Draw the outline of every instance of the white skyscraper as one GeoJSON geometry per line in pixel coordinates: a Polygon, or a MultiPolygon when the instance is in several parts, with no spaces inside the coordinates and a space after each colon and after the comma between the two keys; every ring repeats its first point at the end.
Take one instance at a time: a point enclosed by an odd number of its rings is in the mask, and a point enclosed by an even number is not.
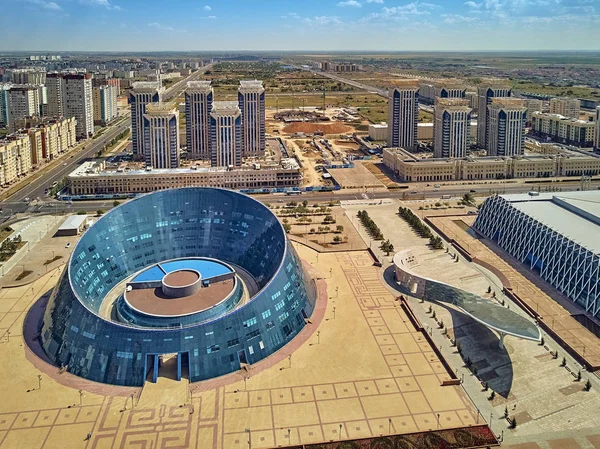
{"type": "Polygon", "coordinates": [[[236,167],[241,166],[242,150],[241,112],[236,101],[220,101],[218,102],[213,102],[210,121],[211,153],[211,165],[215,167],[232,166],[236,167]]]}
{"type": "Polygon", "coordinates": [[[389,93],[388,104],[388,146],[393,147],[401,147],[409,151],[415,149],[417,142],[418,104],[418,96],[419,86],[417,80],[398,81],[398,86],[391,88],[389,93]]]}
{"type": "Polygon", "coordinates": [[[464,158],[470,143],[470,130],[471,114],[472,110],[469,106],[469,100],[463,99],[437,98],[434,109],[434,158],[464,158]]]}
{"type": "Polygon", "coordinates": [[[160,101],[160,97],[162,90],[159,82],[134,82],[129,95],[129,101],[131,108],[132,140],[133,154],[141,157],[145,157],[144,140],[144,126],[143,117],[146,112],[146,105],[150,103],[156,103],[160,101]]]}
{"type": "Polygon", "coordinates": [[[188,158],[195,159],[210,159],[210,115],[212,108],[214,94],[210,81],[189,81],[187,85],[185,96],[186,126],[186,141],[188,158]]]}
{"type": "Polygon", "coordinates": [[[88,73],[73,73],[63,75],[64,85],[63,108],[65,117],[75,117],[76,121],[76,133],[78,138],[88,138],[94,133],[93,113],[92,75],[88,73]]]}
{"type": "Polygon", "coordinates": [[[266,143],[265,138],[265,90],[261,81],[256,80],[248,81],[242,80],[238,92],[239,110],[240,108],[241,114],[243,156],[258,156],[264,154],[265,147],[266,143]]]}
{"type": "Polygon", "coordinates": [[[117,107],[117,86],[107,85],[93,88],[93,90],[94,124],[105,126],[118,116],[117,107]]]}
{"type": "Polygon", "coordinates": [[[7,125],[11,133],[17,130],[16,122],[20,119],[36,115],[39,115],[39,102],[37,101],[38,97],[38,91],[36,87],[25,85],[11,87],[8,91],[8,99],[7,104],[8,108],[7,117],[7,125]]]}
{"type": "Polygon", "coordinates": [[[179,112],[174,104],[155,103],[146,105],[146,112],[143,117],[145,160],[147,166],[163,169],[179,167],[179,151],[180,147],[179,130],[179,112]]]}
{"type": "Polygon", "coordinates": [[[46,77],[46,84],[48,100],[47,116],[50,118],[58,118],[64,115],[64,111],[63,105],[64,99],[64,85],[63,74],[59,73],[49,73],[46,77]]]}
{"type": "Polygon", "coordinates": [[[527,109],[524,105],[524,100],[513,98],[494,98],[488,108],[488,127],[489,131],[488,146],[488,155],[493,156],[513,156],[522,155],[524,151],[525,137],[525,128],[527,117],[527,109]]]}

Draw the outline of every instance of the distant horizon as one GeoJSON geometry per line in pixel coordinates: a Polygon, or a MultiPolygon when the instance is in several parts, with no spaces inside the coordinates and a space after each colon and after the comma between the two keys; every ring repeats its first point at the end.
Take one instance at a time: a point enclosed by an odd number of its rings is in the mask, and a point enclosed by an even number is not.
{"type": "Polygon", "coordinates": [[[45,50],[0,50],[0,54],[14,54],[19,55],[23,54],[32,55],[38,54],[42,55],[50,53],[95,54],[105,53],[118,54],[163,54],[167,53],[182,54],[234,54],[238,53],[243,54],[271,54],[276,53],[306,55],[312,54],[333,55],[341,55],[345,54],[356,55],[363,55],[378,54],[382,55],[393,54],[422,54],[433,53],[456,54],[496,54],[503,53],[507,54],[516,53],[530,53],[534,54],[545,53],[600,53],[600,48],[598,49],[551,49],[483,50],[366,50],[313,50],[309,49],[301,50],[286,50],[282,49],[260,50],[236,50],[232,49],[224,50],[129,50],[59,50],[55,49],[45,50]]]}
{"type": "Polygon", "coordinates": [[[241,0],[215,1],[170,0],[166,8],[164,2],[141,0],[4,0],[0,22],[3,32],[0,51],[131,52],[179,51],[184,52],[271,51],[305,51],[308,47],[313,52],[452,52],[559,51],[600,51],[600,0],[316,0],[290,1],[241,0]],[[273,49],[274,43],[285,50],[273,49]]]}

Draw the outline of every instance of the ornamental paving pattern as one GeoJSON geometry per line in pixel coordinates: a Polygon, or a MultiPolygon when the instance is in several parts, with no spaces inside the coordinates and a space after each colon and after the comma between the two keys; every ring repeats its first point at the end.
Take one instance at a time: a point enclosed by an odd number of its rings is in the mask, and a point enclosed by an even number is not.
{"type": "Polygon", "coordinates": [[[440,386],[449,377],[440,361],[421,333],[416,331],[398,302],[380,280],[379,272],[366,251],[319,254],[298,244],[299,255],[327,282],[328,300],[323,302],[302,334],[276,354],[242,372],[195,384],[171,380],[168,373],[156,384],[148,383],[142,389],[116,387],[84,381],[45,364],[29,351],[23,340],[23,322],[30,307],[55,284],[59,274],[57,269],[26,286],[0,289],[0,372],[3,394],[0,403],[0,449],[17,448],[98,448],[248,448],[265,448],[325,441],[469,426],[484,423],[460,385],[440,386]]]}

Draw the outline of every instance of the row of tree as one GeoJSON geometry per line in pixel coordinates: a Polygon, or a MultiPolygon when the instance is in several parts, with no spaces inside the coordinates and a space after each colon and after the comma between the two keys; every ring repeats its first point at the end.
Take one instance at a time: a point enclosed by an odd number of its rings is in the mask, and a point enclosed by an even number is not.
{"type": "Polygon", "coordinates": [[[9,259],[13,255],[15,254],[19,246],[22,241],[21,235],[18,235],[11,239],[9,238],[4,240],[0,246],[0,259],[4,261],[9,259]]]}
{"type": "Polygon", "coordinates": [[[444,245],[442,240],[439,236],[435,236],[432,232],[430,228],[421,221],[418,216],[413,213],[409,208],[405,207],[399,207],[398,212],[399,216],[406,221],[413,230],[421,237],[429,239],[429,243],[433,249],[443,249],[444,245]]]}
{"type": "Polygon", "coordinates": [[[358,211],[357,215],[362,224],[370,235],[374,240],[382,240],[384,239],[383,235],[381,231],[377,225],[369,216],[367,210],[358,211]]]}

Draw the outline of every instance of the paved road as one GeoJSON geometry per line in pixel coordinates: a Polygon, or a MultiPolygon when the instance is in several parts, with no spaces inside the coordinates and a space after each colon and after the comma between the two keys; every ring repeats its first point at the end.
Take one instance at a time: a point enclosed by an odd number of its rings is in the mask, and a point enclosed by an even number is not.
{"type": "Polygon", "coordinates": [[[77,153],[73,153],[70,157],[62,157],[62,162],[36,180],[28,184],[24,184],[22,188],[6,200],[0,203],[0,207],[2,207],[2,216],[12,213],[22,212],[26,211],[29,207],[25,202],[25,198],[30,198],[32,201],[38,197],[44,200],[45,196],[45,189],[52,185],[56,181],[60,181],[83,162],[91,158],[109,142],[119,134],[130,127],[130,120],[127,115],[123,120],[117,124],[110,127],[106,130],[97,138],[87,143],[84,149],[77,153]]]}
{"type": "MultiPolygon", "coordinates": [[[[407,201],[430,200],[440,199],[441,195],[450,195],[454,197],[460,197],[472,189],[476,190],[475,195],[487,196],[491,191],[509,194],[520,193],[526,193],[532,189],[532,185],[519,184],[495,185],[444,186],[440,191],[434,191],[432,186],[413,194],[411,189],[383,191],[373,191],[369,188],[366,192],[349,191],[305,193],[297,196],[288,196],[280,194],[255,195],[254,198],[264,203],[273,203],[293,201],[312,201],[373,200],[391,198],[403,199],[407,201]]],[[[64,202],[48,200],[49,201],[33,202],[29,205],[22,202],[2,203],[4,209],[0,217],[0,223],[10,217],[7,208],[11,208],[11,213],[74,213],[81,210],[92,212],[102,209],[106,211],[113,207],[113,200],[87,201],[76,201],[71,204],[64,202]]],[[[562,192],[577,190],[580,186],[578,181],[561,183],[562,192]]],[[[599,188],[600,182],[593,183],[593,188],[599,188]]]]}
{"type": "Polygon", "coordinates": [[[214,64],[209,64],[200,68],[185,78],[184,78],[173,85],[168,89],[166,91],[162,96],[163,101],[168,101],[177,98],[183,92],[187,85],[187,81],[196,81],[202,79],[202,75],[204,75],[206,71],[211,69],[214,64]]]}

